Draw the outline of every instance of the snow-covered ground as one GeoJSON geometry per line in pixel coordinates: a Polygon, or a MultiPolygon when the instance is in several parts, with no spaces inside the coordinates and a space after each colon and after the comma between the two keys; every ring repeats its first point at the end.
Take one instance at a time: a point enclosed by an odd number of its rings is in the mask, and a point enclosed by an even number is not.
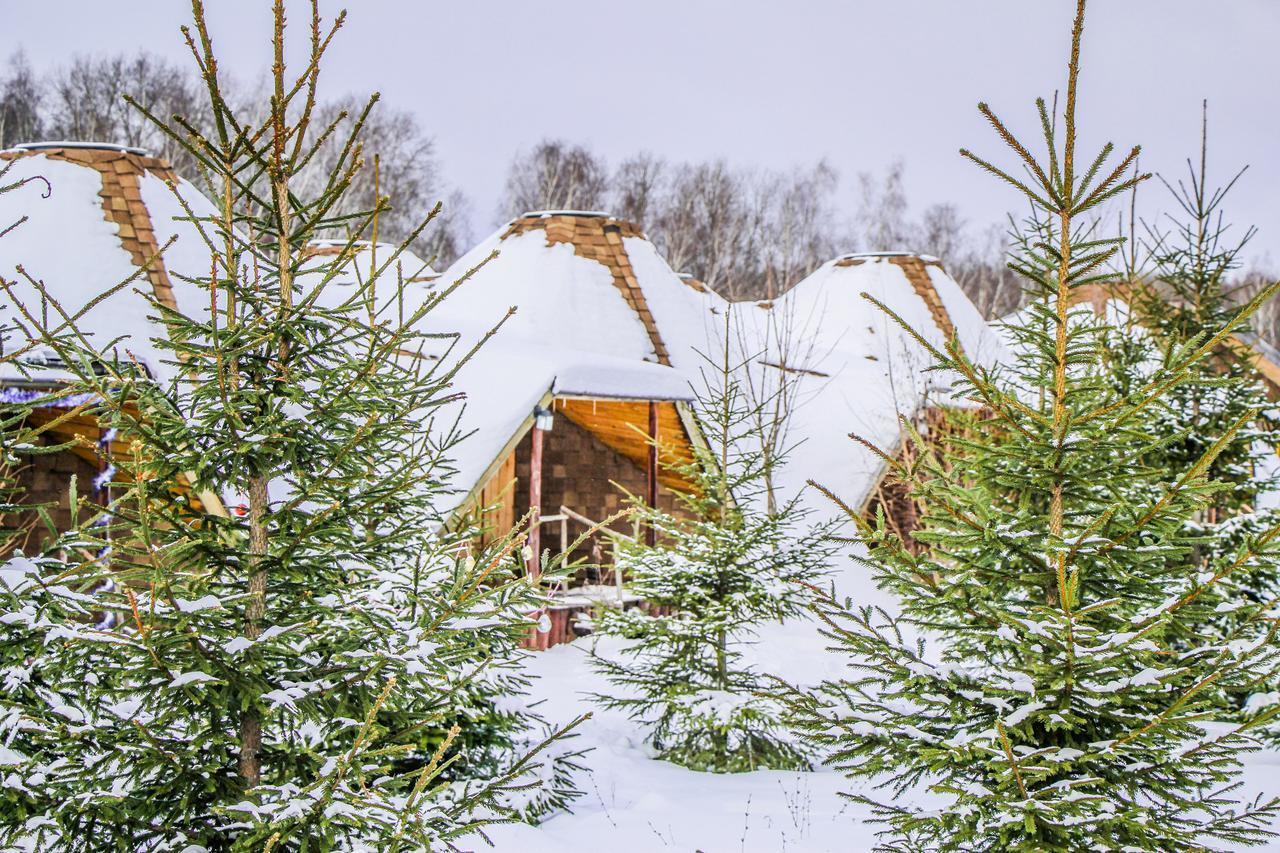
{"type": "MultiPolygon", "coordinates": [[[[576,802],[572,813],[554,817],[538,827],[519,825],[496,827],[488,832],[497,850],[536,853],[575,851],[618,853],[665,851],[815,853],[872,851],[877,827],[867,824],[868,810],[839,796],[856,788],[847,780],[828,769],[807,773],[765,771],[722,775],[695,772],[649,757],[637,727],[621,714],[598,709],[582,694],[605,689],[606,685],[590,668],[587,639],[531,656],[529,666],[536,679],[533,698],[549,721],[564,722],[589,709],[594,716],[580,727],[579,745],[591,748],[584,761],[592,773],[581,781],[587,794],[576,802]]],[[[763,669],[808,682],[832,671],[840,663],[824,650],[817,634],[800,625],[776,629],[776,636],[764,637],[752,656],[763,669]]],[[[1280,792],[1280,751],[1252,755],[1247,766],[1245,793],[1280,792]]],[[[1280,852],[1279,839],[1268,846],[1250,849],[1280,852]]],[[[484,843],[476,838],[463,849],[484,849],[484,843]]]]}

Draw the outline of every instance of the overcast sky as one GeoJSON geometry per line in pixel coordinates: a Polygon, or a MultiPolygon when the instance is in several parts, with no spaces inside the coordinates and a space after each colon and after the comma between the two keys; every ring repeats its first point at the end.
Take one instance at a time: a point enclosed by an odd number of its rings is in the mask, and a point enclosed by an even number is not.
{"type": "MultiPolygon", "coordinates": [[[[416,111],[435,138],[446,178],[473,198],[478,235],[488,230],[511,155],[547,136],[585,142],[614,162],[642,148],[673,159],[724,157],[737,164],[782,168],[826,158],[842,172],[845,207],[852,207],[853,175],[904,160],[913,208],[950,200],[975,224],[997,219],[1018,200],[958,157],[958,147],[1004,156],[974,108],[984,99],[1019,129],[1034,129],[1033,98],[1061,87],[1073,3],[1068,0],[642,0],[626,3],[586,0],[481,2],[477,0],[355,0],[326,72],[330,94],[378,89],[392,105],[416,111]]],[[[1250,173],[1234,195],[1232,218],[1262,230],[1254,251],[1280,263],[1280,0],[1092,0],[1085,41],[1081,121],[1087,143],[1143,144],[1145,168],[1175,172],[1197,146],[1201,99],[1210,101],[1211,178],[1249,163],[1250,173]]],[[[177,28],[189,14],[186,0],[0,2],[0,46],[6,54],[21,44],[37,66],[64,63],[71,55],[146,48],[182,60],[184,51],[177,28]]],[[[213,0],[214,32],[225,65],[252,79],[269,61],[267,0],[213,0]]],[[[304,36],[304,3],[293,2],[298,37],[304,36]]]]}

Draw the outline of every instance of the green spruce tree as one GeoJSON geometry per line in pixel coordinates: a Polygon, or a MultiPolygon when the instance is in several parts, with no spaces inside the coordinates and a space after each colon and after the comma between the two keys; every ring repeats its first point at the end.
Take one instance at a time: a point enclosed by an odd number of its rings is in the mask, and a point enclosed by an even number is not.
{"type": "Polygon", "coordinates": [[[96,523],[76,527],[57,544],[67,562],[28,560],[6,567],[2,648],[30,664],[20,691],[6,681],[3,734],[13,753],[0,825],[4,842],[61,850],[435,850],[494,821],[536,816],[573,797],[574,755],[515,701],[523,685],[519,644],[546,597],[521,568],[522,533],[514,531],[474,557],[472,531],[444,532],[440,508],[451,501],[449,454],[456,442],[453,378],[470,353],[455,351],[456,337],[428,331],[431,311],[462,282],[426,291],[400,274],[402,247],[385,251],[350,284],[361,246],[351,239],[336,256],[307,251],[317,233],[373,231],[387,199],[360,216],[332,214],[342,196],[365,173],[361,129],[367,111],[309,133],[323,56],[344,18],[326,25],[312,3],[308,46],[300,72],[286,70],[284,0],[275,1],[272,92],[265,110],[238,110],[228,103],[201,1],[193,0],[194,26],[183,29],[207,90],[215,134],[205,137],[181,116],[158,124],[199,163],[213,208],[206,210],[175,190],[210,252],[208,273],[190,272],[179,284],[187,312],[150,300],[168,335],[157,342],[168,362],[156,375],[130,359],[109,356],[77,331],[93,311],[60,304],[55,283],[29,282],[43,294],[43,304],[19,306],[28,327],[70,369],[91,413],[131,448],[113,459],[116,489],[96,523]],[[320,143],[344,132],[343,153],[320,194],[302,197],[292,184],[320,143]]]}
{"type": "Polygon", "coordinates": [[[882,522],[868,523],[850,510],[876,581],[898,597],[900,612],[864,607],[824,594],[814,604],[834,648],[848,654],[856,675],[790,693],[794,725],[850,777],[869,777],[893,796],[858,795],[886,825],[880,848],[895,851],[1209,850],[1217,844],[1258,842],[1277,813],[1277,800],[1236,803],[1241,753],[1256,746],[1260,720],[1222,725],[1231,688],[1256,679],[1276,666],[1273,602],[1248,603],[1230,637],[1194,637],[1221,583],[1246,567],[1276,560],[1275,526],[1205,567],[1192,561],[1187,525],[1224,487],[1205,472],[1245,422],[1240,419],[1183,469],[1171,472],[1148,462],[1172,437],[1153,432],[1157,409],[1257,306],[1266,293],[1220,327],[1177,348],[1128,391],[1116,383],[1108,348],[1112,331],[1087,308],[1071,310],[1079,289],[1106,283],[1121,241],[1100,233],[1089,215],[1144,177],[1127,177],[1139,149],[1112,165],[1110,144],[1086,161],[1077,152],[1077,81],[1086,2],[1078,0],[1063,113],[1038,104],[1047,158],[1039,161],[985,104],[979,109],[1017,158],[1019,169],[1009,171],[966,151],[962,154],[1022,193],[1037,213],[1012,264],[1037,297],[1010,333],[1018,359],[1002,371],[985,371],[968,362],[954,341],[935,354],[937,368],[954,373],[961,391],[988,411],[985,429],[935,450],[915,436],[920,452],[910,467],[884,455],[925,506],[916,554],[882,522]]]}
{"type": "Polygon", "coordinates": [[[707,442],[687,461],[664,460],[664,465],[692,488],[680,494],[678,508],[670,512],[631,502],[641,524],[655,533],[655,544],[625,546],[616,557],[632,591],[646,603],[633,609],[603,609],[597,621],[598,633],[626,640],[617,653],[603,654],[597,646],[592,662],[613,684],[615,693],[595,697],[604,707],[621,710],[645,725],[649,741],[660,757],[694,769],[721,772],[807,767],[808,759],[780,725],[781,705],[764,691],[764,677],[744,660],[744,653],[761,624],[794,618],[802,611],[807,585],[818,582],[826,571],[832,551],[826,526],[811,526],[796,499],[778,500],[770,487],[773,466],[785,465],[785,448],[761,454],[757,435],[772,401],[768,394],[746,395],[742,372],[752,369],[753,357],[735,362],[727,312],[723,347],[718,358],[707,360],[694,410],[707,442]]]}

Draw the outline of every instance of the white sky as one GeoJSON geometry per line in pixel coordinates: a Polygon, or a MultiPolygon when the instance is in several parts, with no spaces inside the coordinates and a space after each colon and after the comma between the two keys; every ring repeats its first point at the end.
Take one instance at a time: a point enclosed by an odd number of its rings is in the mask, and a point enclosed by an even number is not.
{"type": "MultiPolygon", "coordinates": [[[[583,142],[615,162],[641,148],[678,160],[723,156],[736,164],[782,168],[826,158],[844,175],[845,207],[852,207],[853,175],[903,159],[914,210],[936,201],[953,201],[976,224],[995,220],[1017,202],[1015,195],[958,158],[958,147],[1004,156],[974,107],[985,99],[1017,129],[1034,130],[1033,98],[1063,86],[1071,0],[637,0],[626,4],[592,0],[519,1],[349,0],[350,17],[326,71],[331,94],[380,88],[389,103],[416,111],[437,142],[445,176],[474,200],[477,236],[488,228],[512,154],[550,135],[583,142]]],[[[1280,0],[1093,0],[1086,30],[1081,121],[1086,141],[1143,145],[1145,168],[1173,172],[1196,149],[1201,99],[1210,99],[1211,169],[1220,178],[1247,162],[1251,167],[1230,208],[1232,220],[1262,229],[1253,255],[1265,252],[1280,266],[1280,50],[1280,0]]],[[[100,53],[144,47],[182,60],[184,50],[177,29],[190,12],[185,0],[0,2],[0,52],[24,45],[36,65],[59,64],[76,52],[100,53]]],[[[268,62],[267,0],[209,0],[225,65],[252,79],[268,62]]],[[[295,36],[303,37],[304,4],[294,1],[295,36]]]]}

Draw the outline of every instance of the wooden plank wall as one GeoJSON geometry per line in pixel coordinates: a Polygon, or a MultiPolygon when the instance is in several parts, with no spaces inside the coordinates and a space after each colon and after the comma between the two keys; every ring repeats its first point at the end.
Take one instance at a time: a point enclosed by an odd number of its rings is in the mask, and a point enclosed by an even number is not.
{"type": "Polygon", "coordinates": [[[479,509],[485,510],[482,514],[481,523],[485,530],[481,537],[481,544],[486,545],[503,538],[511,529],[519,516],[516,511],[515,502],[516,455],[513,449],[482,488],[479,497],[479,509]]]}

